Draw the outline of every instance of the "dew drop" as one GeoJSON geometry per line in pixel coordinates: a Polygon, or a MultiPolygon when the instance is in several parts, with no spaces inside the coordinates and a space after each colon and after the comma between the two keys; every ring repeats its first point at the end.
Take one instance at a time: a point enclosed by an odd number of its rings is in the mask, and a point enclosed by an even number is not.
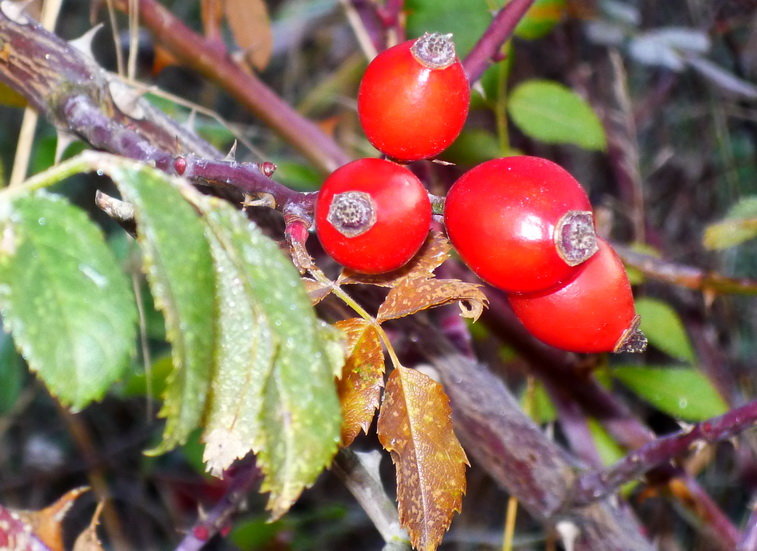
{"type": "Polygon", "coordinates": [[[681,398],[678,402],[679,408],[684,409],[688,407],[688,400],[685,398],[681,398]]]}
{"type": "Polygon", "coordinates": [[[107,277],[100,273],[89,265],[79,264],[79,270],[94,283],[98,287],[102,288],[106,286],[108,282],[107,277]]]}

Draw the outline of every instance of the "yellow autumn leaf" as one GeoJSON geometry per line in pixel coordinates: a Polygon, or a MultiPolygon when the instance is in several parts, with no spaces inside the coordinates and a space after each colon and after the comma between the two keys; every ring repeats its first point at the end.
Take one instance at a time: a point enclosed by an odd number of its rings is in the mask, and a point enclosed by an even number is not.
{"type": "Polygon", "coordinates": [[[378,421],[378,436],[383,447],[390,453],[396,469],[400,523],[408,530],[413,546],[420,551],[435,551],[448,529],[455,512],[459,512],[466,486],[465,473],[467,458],[453,430],[449,400],[440,384],[416,370],[400,367],[393,371],[388,379],[378,421]]]}
{"type": "Polygon", "coordinates": [[[368,431],[379,404],[385,366],[381,341],[377,330],[370,322],[357,318],[337,322],[336,326],[346,334],[348,357],[343,369],[342,376],[336,385],[342,409],[343,421],[341,432],[341,445],[345,447],[350,445],[362,429],[364,433],[368,431]]]}

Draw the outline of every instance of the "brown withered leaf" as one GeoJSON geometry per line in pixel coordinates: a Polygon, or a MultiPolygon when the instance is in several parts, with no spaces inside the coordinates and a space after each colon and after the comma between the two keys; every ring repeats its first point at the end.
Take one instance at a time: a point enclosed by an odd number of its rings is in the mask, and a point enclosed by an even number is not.
{"type": "Polygon", "coordinates": [[[344,366],[341,379],[337,382],[337,389],[341,405],[343,417],[341,432],[341,446],[348,447],[362,430],[367,433],[379,403],[385,366],[381,340],[377,330],[371,323],[359,318],[352,318],[334,324],[346,334],[348,357],[344,366]]]}
{"type": "Polygon", "coordinates": [[[383,274],[363,274],[344,269],[337,282],[341,284],[367,284],[386,287],[391,287],[405,279],[432,278],[434,270],[442,264],[450,255],[451,245],[443,233],[436,231],[431,231],[424,244],[414,258],[404,266],[397,270],[383,274]]]}
{"type": "Polygon", "coordinates": [[[301,280],[304,286],[313,306],[317,304],[332,292],[332,287],[329,285],[308,277],[302,277],[301,280]]]}
{"type": "Polygon", "coordinates": [[[463,316],[475,320],[481,315],[484,307],[488,304],[488,300],[480,285],[452,279],[421,278],[423,279],[404,279],[391,289],[378,311],[376,320],[380,322],[413,314],[425,309],[439,306],[459,301],[463,316]]]}
{"type": "Polygon", "coordinates": [[[216,40],[220,38],[221,34],[220,28],[223,15],[223,0],[202,0],[200,4],[201,12],[200,14],[203,28],[203,32],[206,38],[216,40]]]}
{"type": "Polygon", "coordinates": [[[224,5],[226,18],[236,43],[246,54],[246,58],[255,69],[261,70],[266,67],[270,59],[273,46],[273,38],[268,11],[264,0],[225,0],[224,5]]]}
{"type": "Polygon", "coordinates": [[[396,468],[397,488],[400,522],[409,532],[412,545],[420,551],[434,551],[449,527],[453,514],[460,511],[462,499],[466,487],[465,468],[468,463],[465,453],[453,431],[449,400],[441,385],[418,371],[398,366],[389,376],[378,420],[378,437],[383,447],[390,453],[396,468]]]}
{"type": "Polygon", "coordinates": [[[102,511],[104,506],[104,502],[99,502],[91,521],[88,527],[83,530],[76,539],[73,549],[73,551],[105,551],[97,534],[97,528],[102,511]]]}
{"type": "Polygon", "coordinates": [[[0,549],[38,549],[41,542],[49,551],[65,551],[62,524],[67,513],[77,498],[90,489],[86,487],[80,487],[69,491],[48,507],[37,511],[23,510],[11,511],[0,507],[0,521],[8,520],[8,529],[0,522],[0,549]],[[26,539],[18,539],[21,535],[16,531],[19,527],[15,520],[22,524],[26,539]],[[4,538],[10,542],[15,541],[19,546],[15,547],[9,543],[7,547],[3,547],[4,538]],[[14,518],[12,522],[7,519],[14,518]]]}

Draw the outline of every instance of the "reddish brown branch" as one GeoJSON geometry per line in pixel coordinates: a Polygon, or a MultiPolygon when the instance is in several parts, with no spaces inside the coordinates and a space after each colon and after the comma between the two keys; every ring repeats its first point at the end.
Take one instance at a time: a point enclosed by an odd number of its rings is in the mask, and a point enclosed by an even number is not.
{"type": "Polygon", "coordinates": [[[466,73],[470,82],[474,82],[478,80],[489,65],[498,59],[501,47],[511,38],[516,26],[531,6],[535,0],[512,0],[498,12],[487,29],[463,61],[466,73]]]}
{"type": "Polygon", "coordinates": [[[757,294],[757,280],[746,278],[731,278],[690,266],[671,262],[645,254],[634,251],[629,247],[613,243],[614,247],[625,263],[641,271],[646,275],[652,278],[679,286],[706,292],[746,294],[757,294]]]}
{"type": "Polygon", "coordinates": [[[175,549],[175,551],[197,551],[203,548],[214,535],[226,532],[230,526],[231,517],[240,507],[245,498],[261,478],[261,474],[253,459],[248,458],[232,468],[226,475],[231,478],[225,494],[214,507],[201,516],[175,549]]]}
{"type": "Polygon", "coordinates": [[[753,401],[721,416],[698,424],[691,428],[666,437],[656,439],[636,450],[607,470],[589,472],[578,479],[573,499],[576,504],[586,504],[615,492],[625,483],[631,481],[654,468],[684,454],[696,443],[714,443],[731,437],[740,432],[757,427],[757,401],[753,401]]]}
{"type": "MultiPolygon", "coordinates": [[[[152,31],[156,41],[169,51],[177,60],[220,85],[232,96],[325,172],[331,171],[351,160],[337,143],[312,122],[304,118],[254,75],[244,71],[227,53],[218,50],[207,39],[191,30],[168,10],[154,0],[139,0],[139,16],[144,25],[152,31]]],[[[128,11],[128,0],[115,0],[115,6],[124,11],[128,11]]]]}
{"type": "Polygon", "coordinates": [[[308,221],[313,208],[313,195],[295,191],[272,180],[258,164],[218,160],[223,155],[192,132],[164,115],[134,93],[131,114],[139,113],[138,118],[122,111],[110,93],[114,86],[119,86],[122,94],[133,92],[115,76],[106,72],[80,51],[31,20],[21,23],[9,19],[0,11],[0,40],[5,46],[6,56],[0,59],[0,78],[22,94],[63,131],[77,136],[96,148],[151,164],[170,174],[181,174],[195,182],[223,188],[231,187],[245,193],[265,193],[273,196],[277,208],[283,210],[296,203],[308,221]]]}

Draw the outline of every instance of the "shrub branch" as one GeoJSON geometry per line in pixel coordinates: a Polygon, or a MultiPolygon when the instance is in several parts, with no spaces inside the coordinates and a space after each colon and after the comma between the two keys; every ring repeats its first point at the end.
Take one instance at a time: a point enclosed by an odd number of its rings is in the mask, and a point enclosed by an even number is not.
{"type": "Polygon", "coordinates": [[[606,470],[588,472],[580,477],[576,484],[576,492],[573,497],[574,504],[583,505],[612,494],[624,484],[633,480],[656,467],[683,455],[692,447],[701,443],[712,443],[727,439],[742,431],[757,428],[757,401],[753,401],[741,407],[736,408],[719,417],[700,423],[674,434],[656,439],[632,452],[613,466],[606,470]]]}

